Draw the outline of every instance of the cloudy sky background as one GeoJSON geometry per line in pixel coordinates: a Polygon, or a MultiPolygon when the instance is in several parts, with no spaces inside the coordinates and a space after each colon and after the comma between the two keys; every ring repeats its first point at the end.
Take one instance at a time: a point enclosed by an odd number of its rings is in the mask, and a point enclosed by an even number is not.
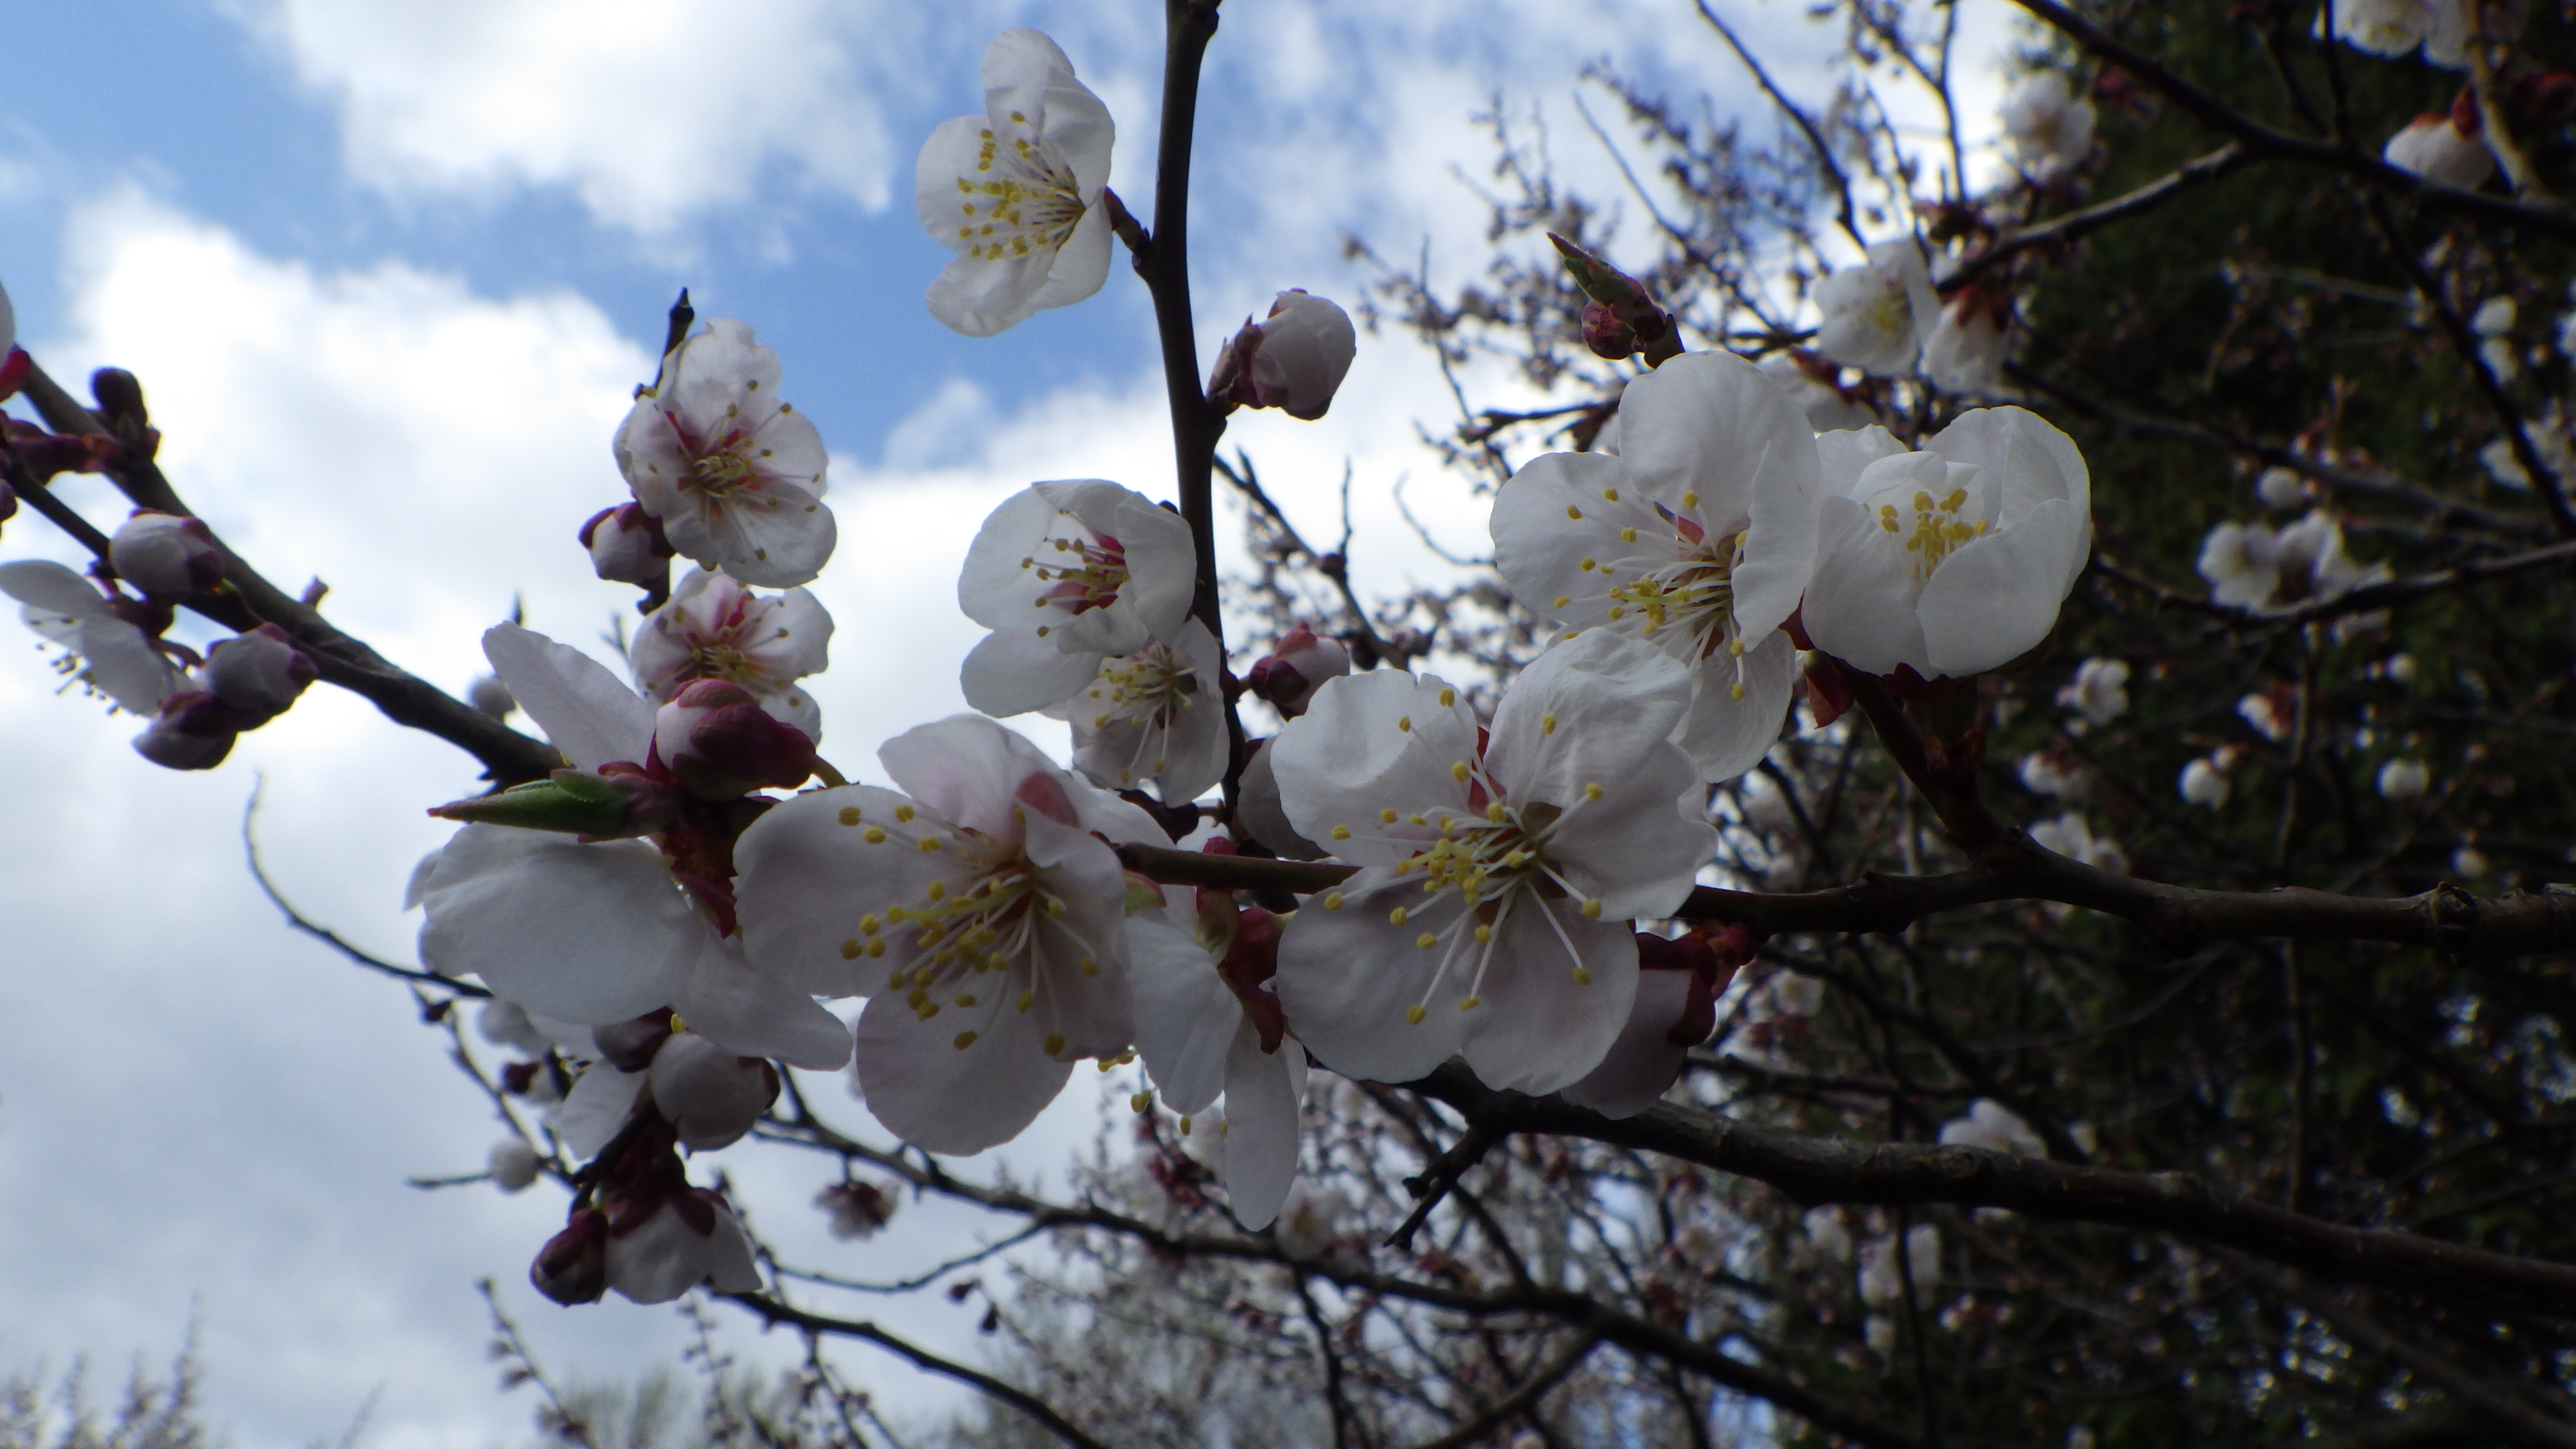
{"type": "MultiPolygon", "coordinates": [[[[956,563],[988,507],[1032,478],[1104,475],[1167,496],[1169,457],[1147,298],[1122,265],[1098,298],[980,343],[947,333],[919,300],[947,253],[922,234],[909,205],[913,151],[934,123],[977,106],[982,44],[1013,23],[1048,29],[1121,123],[1114,185],[1147,210],[1162,7],[995,0],[93,0],[17,13],[0,71],[0,262],[28,347],[67,384],[110,362],[141,375],[181,494],[275,580],[329,582],[329,613],[404,666],[453,690],[478,670],[477,635],[523,595],[531,626],[591,646],[632,594],[589,579],[572,530],[622,493],[607,444],[682,284],[705,314],[742,317],[785,357],[787,391],[831,441],[842,550],[816,589],[838,620],[823,749],[856,776],[884,737],[958,709],[955,664],[978,634],[952,607],[956,563]]],[[[165,1358],[198,1322],[211,1418],[243,1449],[334,1441],[365,1411],[364,1445],[456,1449],[524,1438],[529,1396],[496,1394],[474,1279],[494,1277],[547,1368],[571,1379],[629,1378],[675,1360],[683,1329],[667,1309],[552,1309],[523,1286],[527,1257],[562,1218],[559,1192],[412,1191],[404,1178],[475,1170],[496,1134],[486,1109],[395,989],[284,929],[242,866],[240,822],[255,781],[267,781],[259,829],[274,878],[309,914],[389,956],[410,959],[401,883],[444,832],[421,812],[474,786],[466,757],[323,688],[204,775],[155,771],[127,749],[135,723],[58,692],[30,636],[0,641],[0,1228],[0,1370],[165,1358]]],[[[1469,117],[1495,100],[1547,118],[1562,175],[1611,198],[1617,173],[1574,109],[1584,61],[1755,115],[1750,84],[1685,0],[1577,6],[1556,0],[1233,0],[1209,58],[1194,210],[1200,357],[1282,286],[1357,301],[1345,232],[1456,280],[1484,266],[1483,211],[1470,188],[1492,157],[1469,117]]],[[[1473,551],[1484,523],[1415,439],[1451,406],[1428,357],[1391,338],[1370,338],[1325,423],[1240,414],[1231,433],[1312,535],[1331,538],[1344,463],[1358,479],[1356,574],[1388,592],[1437,572],[1384,499],[1400,475],[1441,536],[1473,551]]],[[[974,1239],[981,1224],[914,1211],[865,1249],[830,1250],[807,1203],[821,1166],[725,1154],[764,1233],[852,1274],[893,1277],[974,1239]]],[[[1783,0],[1717,0],[1801,94],[1816,95],[1834,37],[1783,0]]],[[[1087,1072],[1012,1160],[1045,1175],[1090,1134],[1100,1107],[1087,1072]]],[[[954,1396],[855,1346],[840,1357],[898,1413],[932,1414],[954,1396]]],[[[886,1305],[888,1325],[971,1355],[977,1309],[886,1305]]],[[[0,534],[0,558],[76,555],[26,513],[0,534]]],[[[66,480],[60,492],[106,526],[122,514],[101,481],[66,480]]],[[[753,1362],[789,1353],[734,1322],[727,1343],[753,1362]]],[[[1980,53],[1998,54],[2010,33],[1993,10],[1977,17],[1980,53]]],[[[814,1088],[853,1127],[866,1120],[829,1079],[814,1088]]]]}

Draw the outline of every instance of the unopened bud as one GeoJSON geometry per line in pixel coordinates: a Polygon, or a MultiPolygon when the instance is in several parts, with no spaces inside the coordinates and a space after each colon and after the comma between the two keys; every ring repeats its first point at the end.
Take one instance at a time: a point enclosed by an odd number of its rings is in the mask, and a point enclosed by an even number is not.
{"type": "Polygon", "coordinates": [[[696,1151],[719,1150],[746,1135],[780,1094],[781,1086],[775,1070],[764,1060],[741,1056],[693,1033],[682,1032],[665,1041],[652,1059],[649,1083],[656,1109],[677,1131],[680,1141],[696,1151]]]}
{"type": "Polygon", "coordinates": [[[724,680],[697,680],[657,712],[654,745],[658,758],[692,793],[708,799],[731,799],[761,788],[791,788],[804,782],[813,772],[816,751],[809,736],[763,711],[748,690],[724,680]]]}
{"type": "Polygon", "coordinates": [[[663,576],[674,553],[658,520],[645,512],[639,503],[631,502],[595,513],[582,527],[577,536],[589,553],[596,573],[602,580],[643,585],[663,576]]]}
{"type": "Polygon", "coordinates": [[[1670,314],[1659,307],[1643,284],[1563,237],[1550,232],[1549,237],[1587,301],[1580,319],[1585,344],[1597,355],[1616,360],[1642,353],[1649,365],[1658,365],[1681,351],[1678,330],[1670,314]]]}
{"type": "Polygon", "coordinates": [[[313,660],[296,647],[278,625],[264,624],[251,631],[212,645],[199,675],[200,682],[226,706],[262,723],[287,710],[319,673],[313,660]]]}
{"type": "Polygon", "coordinates": [[[1255,662],[1244,681],[1252,693],[1273,705],[1284,719],[1301,716],[1325,681],[1348,674],[1351,668],[1350,650],[1338,639],[1317,635],[1302,621],[1280,640],[1273,653],[1255,662]]]}
{"type": "Polygon", "coordinates": [[[1347,314],[1336,304],[1298,289],[1278,293],[1268,317],[1259,322],[1248,322],[1219,355],[1209,387],[1210,402],[1221,415],[1238,407],[1277,407],[1299,419],[1311,421],[1323,417],[1355,357],[1357,334],[1347,314]]]}
{"type": "Polygon", "coordinates": [[[504,719],[517,708],[516,701],[497,675],[486,674],[475,677],[468,685],[467,700],[470,706],[479,712],[495,720],[504,719]]]}
{"type": "Polygon", "coordinates": [[[213,588],[223,580],[223,560],[209,529],[201,520],[139,508],[111,539],[110,562],[118,575],[144,594],[161,599],[176,599],[213,588]]]}
{"type": "Polygon", "coordinates": [[[537,1290],[552,1301],[568,1306],[596,1301],[602,1297],[607,1287],[606,1253],[609,1224],[606,1216],[595,1208],[581,1208],[572,1213],[565,1228],[543,1246],[531,1266],[530,1281],[537,1290]]]}
{"type": "Polygon", "coordinates": [[[669,826],[681,804],[677,788],[631,764],[615,762],[594,774],[572,769],[559,770],[546,780],[529,782],[495,793],[457,801],[431,809],[432,816],[462,823],[487,823],[575,834],[589,840],[632,838],[654,833],[669,826]]]}
{"type": "Polygon", "coordinates": [[[1585,344],[1595,355],[1612,360],[1624,360],[1639,351],[1636,330],[1626,321],[1617,307],[1597,301],[1587,300],[1582,311],[1581,328],[1585,344]]]}
{"type": "Polygon", "coordinates": [[[155,719],[132,741],[135,751],[154,763],[175,770],[213,769],[227,756],[238,734],[237,715],[206,689],[178,691],[165,698],[155,719]]]}
{"type": "Polygon", "coordinates": [[[513,1137],[502,1140],[493,1147],[487,1160],[487,1173],[493,1183],[505,1193],[515,1194],[532,1184],[539,1174],[540,1157],[523,1139],[513,1137]]]}
{"type": "Polygon", "coordinates": [[[109,367],[95,370],[90,385],[100,413],[121,433],[129,429],[139,431],[149,426],[149,420],[142,388],[136,376],[125,369],[109,367]]]}

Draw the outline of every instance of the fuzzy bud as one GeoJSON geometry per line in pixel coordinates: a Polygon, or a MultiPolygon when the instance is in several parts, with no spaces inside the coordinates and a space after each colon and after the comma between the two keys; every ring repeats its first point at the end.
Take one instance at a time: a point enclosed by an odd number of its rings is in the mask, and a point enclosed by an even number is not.
{"type": "Polygon", "coordinates": [[[607,1285],[606,1252],[609,1226],[607,1216],[594,1208],[580,1208],[571,1215],[565,1228],[543,1246],[531,1266],[530,1282],[546,1298],[566,1306],[595,1302],[604,1295],[607,1285]]]}
{"type": "Polygon", "coordinates": [[[502,1140],[492,1148],[487,1161],[487,1173],[491,1181],[504,1193],[514,1194],[530,1186],[539,1174],[540,1159],[537,1153],[523,1140],[513,1137],[502,1140]]]}
{"type": "Polygon", "coordinates": [[[644,585],[663,577],[674,554],[659,520],[646,513],[639,503],[630,502],[595,513],[579,530],[579,541],[588,550],[597,576],[606,581],[644,585]]]}
{"type": "Polygon", "coordinates": [[[210,531],[201,520],[139,508],[111,539],[110,561],[117,574],[145,595],[159,599],[179,599],[214,587],[223,580],[223,560],[210,531]]]}
{"type": "Polygon", "coordinates": [[[469,683],[466,696],[470,706],[493,720],[503,720],[517,708],[516,701],[497,675],[486,674],[477,676],[469,683]]]}
{"type": "Polygon", "coordinates": [[[1349,674],[1352,662],[1349,649],[1339,639],[1317,635],[1302,621],[1281,638],[1273,653],[1255,662],[1244,681],[1251,692],[1272,705],[1283,718],[1292,719],[1302,715],[1317,691],[1330,679],[1349,674]]]}
{"type": "Polygon", "coordinates": [[[205,689],[190,689],[168,695],[154,719],[132,742],[135,750],[149,761],[174,770],[199,770],[215,768],[227,756],[238,734],[238,715],[205,689]]]}
{"type": "Polygon", "coordinates": [[[1278,294],[1267,319],[1247,324],[1219,355],[1209,387],[1210,402],[1221,415],[1238,407],[1275,407],[1308,422],[1324,416],[1356,353],[1356,333],[1348,316],[1337,304],[1294,288],[1278,294]]]}
{"type": "Polygon", "coordinates": [[[229,708],[260,722],[274,718],[289,708],[319,673],[313,660],[297,648],[278,625],[266,624],[212,646],[198,676],[201,683],[229,708]]]}
{"type": "Polygon", "coordinates": [[[791,788],[804,782],[813,772],[815,749],[810,737],[764,712],[747,690],[726,680],[698,680],[690,683],[656,715],[654,749],[659,758],[692,793],[708,799],[730,799],[761,788],[791,788]]]}
{"type": "Polygon", "coordinates": [[[725,1147],[745,1136],[780,1093],[781,1087],[776,1071],[764,1060],[738,1055],[694,1034],[685,1032],[671,1036],[653,1056],[648,1083],[657,1108],[691,1150],[706,1151],[725,1147]]]}

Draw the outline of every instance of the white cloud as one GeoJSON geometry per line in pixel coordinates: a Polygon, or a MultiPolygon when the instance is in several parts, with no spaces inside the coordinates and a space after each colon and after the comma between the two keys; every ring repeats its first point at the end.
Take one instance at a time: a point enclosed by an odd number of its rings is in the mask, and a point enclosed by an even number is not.
{"type": "Polygon", "coordinates": [[[340,111],[347,164],[365,182],[399,194],[497,194],[512,186],[567,186],[602,223],[658,233],[701,211],[752,200],[769,165],[783,165],[799,186],[881,205],[914,143],[889,136],[882,98],[902,92],[907,69],[896,61],[917,42],[919,7],[883,0],[767,0],[749,5],[713,0],[233,0],[231,8],[281,51],[304,83],[330,97],[340,111]]]}

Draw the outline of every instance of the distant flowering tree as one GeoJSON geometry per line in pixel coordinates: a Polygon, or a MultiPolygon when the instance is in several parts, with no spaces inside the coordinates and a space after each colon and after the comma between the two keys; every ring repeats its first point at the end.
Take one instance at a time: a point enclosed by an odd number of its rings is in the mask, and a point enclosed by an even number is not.
{"type": "MultiPolygon", "coordinates": [[[[1390,268],[1357,311],[1291,287],[1200,365],[1184,228],[1196,86],[1217,0],[1173,0],[1153,218],[1106,191],[1114,123],[1053,40],[1012,29],[985,52],[983,109],[939,126],[919,154],[920,219],[957,257],[927,287],[933,315],[977,337],[1097,293],[1123,245],[1158,311],[1178,467],[1170,488],[1039,480],[995,509],[959,562],[958,606],[989,633],[958,665],[972,715],[918,724],[876,751],[889,787],[851,783],[819,750],[832,620],[808,589],[836,549],[823,444],[747,324],[673,309],[662,364],[611,443],[630,488],[578,531],[596,577],[639,592],[629,675],[510,622],[483,636],[493,675],[460,701],[405,673],[263,578],[170,488],[136,380],[103,370],[87,407],[12,349],[3,518],[23,502],[91,549],[92,568],[0,562],[0,579],[66,677],[140,719],[145,760],[199,770],[324,681],[469,751],[492,788],[433,810],[459,828],[414,877],[422,968],[400,966],[513,1128],[474,1180],[571,1196],[530,1277],[561,1303],[715,1294],[816,1344],[810,1394],[839,1396],[820,1344],[869,1341],[990,1396],[958,1442],[1103,1444],[2180,1443],[2563,1444],[2576,1437],[2576,1237],[2556,1204],[2576,1084],[2570,783],[2576,512],[2568,493],[2576,27],[2560,12],[2495,0],[2161,8],[2014,0],[2044,42],[1997,117],[1966,112],[1951,6],[1833,5],[1852,52],[1830,96],[1784,86],[1714,4],[1698,7],[1782,114],[1767,138],[1615,79],[1654,233],[1621,239],[1497,113],[1496,264],[1463,296],[1390,268]],[[1239,409],[1326,421],[1365,328],[1424,341],[1458,386],[1462,415],[1435,441],[1494,545],[1450,581],[1379,595],[1291,522],[1313,490],[1216,451],[1239,409]],[[782,1259],[701,1153],[809,1156],[833,1237],[866,1241],[909,1199],[974,1206],[1023,1227],[962,1261],[850,1269],[782,1259]],[[1128,1092],[1136,1126],[1057,1197],[943,1161],[1014,1140],[1076,1079],[1128,1092]],[[939,1285],[1006,1337],[981,1369],[903,1342],[852,1304],[939,1285]],[[108,533],[47,488],[64,471],[105,472],[136,508],[108,533]],[[1220,571],[1217,475],[1245,506],[1240,575],[1220,571]],[[1072,728],[1067,762],[996,721],[1041,710],[1072,728]],[[168,637],[179,608],[231,631],[201,656],[168,637]],[[847,1066],[864,1111],[805,1089],[847,1066]]],[[[873,1444],[855,1411],[799,1432],[873,1444]]]]}

